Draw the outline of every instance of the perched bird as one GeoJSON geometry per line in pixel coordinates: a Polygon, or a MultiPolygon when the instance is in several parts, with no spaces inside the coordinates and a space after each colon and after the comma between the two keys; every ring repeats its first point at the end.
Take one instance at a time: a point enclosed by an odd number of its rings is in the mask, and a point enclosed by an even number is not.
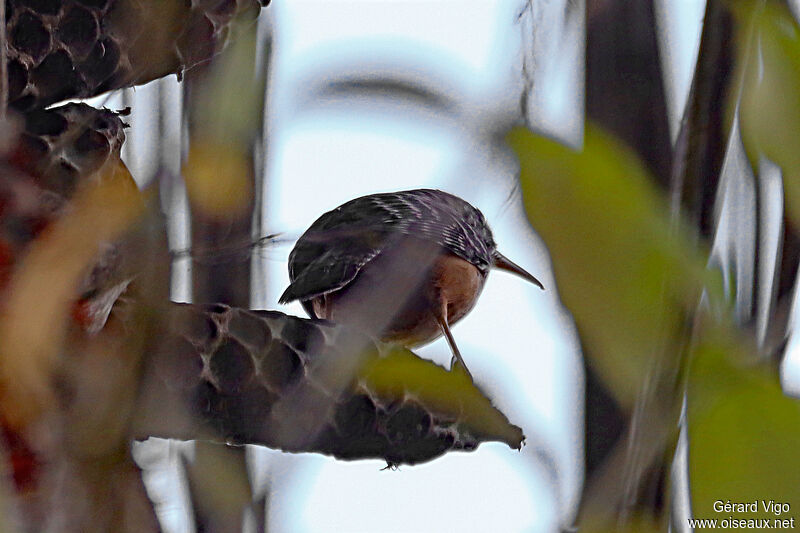
{"type": "Polygon", "coordinates": [[[282,304],[298,299],[311,317],[354,325],[386,341],[409,347],[425,344],[444,334],[453,353],[452,365],[460,365],[468,372],[449,327],[465,316],[474,306],[491,267],[513,272],[543,289],[541,282],[498,252],[490,229],[482,213],[464,200],[440,190],[418,189],[405,191],[367,195],[350,201],[319,217],[298,240],[289,257],[290,285],[279,298],[282,304]]]}

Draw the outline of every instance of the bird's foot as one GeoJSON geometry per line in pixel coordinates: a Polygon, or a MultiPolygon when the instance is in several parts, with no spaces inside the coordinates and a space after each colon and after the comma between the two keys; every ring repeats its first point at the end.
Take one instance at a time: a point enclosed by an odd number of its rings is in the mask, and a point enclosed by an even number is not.
{"type": "Polygon", "coordinates": [[[469,377],[470,381],[474,381],[473,380],[472,376],[468,369],[464,363],[463,360],[455,356],[453,356],[451,360],[451,365],[450,372],[456,372],[465,374],[469,377]]]}

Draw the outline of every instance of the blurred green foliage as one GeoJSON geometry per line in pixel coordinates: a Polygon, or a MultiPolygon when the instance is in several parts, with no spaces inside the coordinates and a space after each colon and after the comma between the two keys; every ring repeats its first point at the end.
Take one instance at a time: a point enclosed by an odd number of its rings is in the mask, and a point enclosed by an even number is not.
{"type": "MultiPolygon", "coordinates": [[[[630,411],[641,400],[652,358],[662,357],[680,367],[674,402],[686,397],[692,515],[698,518],[777,518],[775,512],[765,508],[770,500],[788,503],[792,509],[779,518],[791,518],[800,504],[800,456],[800,404],[783,393],[777,375],[748,332],[737,329],[724,308],[719,274],[705,270],[708,252],[684,224],[669,219],[667,201],[631,150],[589,123],[580,153],[523,129],[515,129],[506,138],[520,161],[522,190],[528,217],[550,250],[560,296],[576,321],[589,360],[623,407],[630,411]],[[716,502],[757,502],[756,512],[716,511],[712,505],[716,502]]],[[[742,85],[731,92],[733,106],[741,95],[739,115],[743,139],[752,162],[765,155],[783,168],[787,208],[795,224],[800,220],[800,99],[800,30],[788,10],[768,4],[736,3],[738,81],[742,85]]],[[[676,437],[678,427],[669,427],[669,434],[676,437]]],[[[671,425],[673,419],[654,422],[671,425]]]]}
{"type": "Polygon", "coordinates": [[[247,215],[248,210],[252,208],[253,186],[251,149],[263,119],[265,86],[265,76],[256,69],[255,54],[257,43],[257,24],[251,20],[238,20],[233,25],[229,45],[210,65],[207,71],[199,71],[192,87],[191,110],[190,114],[193,125],[189,151],[183,170],[188,195],[195,212],[212,219],[224,220],[247,215]]]}
{"type": "Polygon", "coordinates": [[[247,145],[251,143],[263,120],[266,84],[266,75],[256,67],[256,48],[259,44],[257,37],[257,25],[255,20],[238,20],[232,24],[228,47],[211,63],[209,72],[202,72],[200,78],[201,83],[194,86],[195,92],[192,96],[192,119],[197,125],[197,131],[202,133],[205,137],[227,142],[235,146],[240,144],[247,145]]]}
{"type": "Polygon", "coordinates": [[[510,423],[504,414],[492,405],[490,401],[473,382],[469,375],[462,371],[449,371],[404,349],[399,348],[384,356],[367,360],[359,373],[364,386],[386,402],[401,401],[408,396],[416,398],[423,407],[439,417],[455,421],[480,440],[495,440],[506,443],[509,447],[520,449],[525,439],[520,428],[510,423]]]}
{"type": "Polygon", "coordinates": [[[594,126],[588,125],[583,150],[578,152],[522,129],[513,130],[507,138],[520,160],[522,189],[529,219],[549,248],[561,299],[574,316],[583,340],[596,356],[591,362],[624,407],[631,408],[646,372],[648,359],[670,347],[683,325],[684,315],[697,302],[703,287],[711,285],[709,273],[704,270],[704,257],[684,232],[672,231],[665,200],[660,197],[645,169],[630,150],[594,126]]]}
{"type": "MultiPolygon", "coordinates": [[[[773,374],[751,360],[756,348],[736,337],[731,331],[709,327],[694,349],[687,396],[690,445],[689,454],[693,508],[697,517],[726,517],[751,518],[776,516],[764,510],[761,500],[789,503],[795,510],[800,503],[800,458],[797,453],[800,448],[800,403],[784,395],[773,374]],[[714,513],[713,505],[716,500],[736,502],[758,502],[758,512],[734,512],[714,513]]],[[[784,517],[794,516],[792,511],[784,517]]]]}
{"type": "Polygon", "coordinates": [[[784,185],[788,213],[796,225],[800,222],[800,151],[796,145],[800,135],[800,29],[788,9],[775,3],[738,2],[736,6],[739,79],[741,83],[740,121],[743,140],[751,161],[758,161],[758,157],[763,154],[781,166],[784,176],[784,185]]]}

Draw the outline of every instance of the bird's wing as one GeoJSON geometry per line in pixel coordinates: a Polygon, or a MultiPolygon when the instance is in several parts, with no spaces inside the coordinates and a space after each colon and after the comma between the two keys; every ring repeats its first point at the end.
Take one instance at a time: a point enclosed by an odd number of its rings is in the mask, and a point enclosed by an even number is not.
{"type": "Polygon", "coordinates": [[[291,282],[279,299],[280,304],[296,300],[307,300],[342,288],[352,281],[363,267],[380,253],[381,247],[347,239],[333,244],[329,243],[322,249],[313,242],[298,242],[290,258],[290,274],[291,282]]]}
{"type": "MultiPolygon", "coordinates": [[[[442,232],[447,237],[450,226],[458,222],[451,213],[437,208],[436,198],[428,198],[442,193],[436,191],[418,190],[398,193],[387,193],[370,195],[352,200],[321,216],[299,239],[289,258],[290,285],[279,298],[280,303],[286,303],[297,299],[304,301],[341,289],[353,280],[362,268],[382,252],[394,240],[409,236],[446,245],[441,239],[442,232]]],[[[307,310],[311,307],[304,304],[307,310]]]]}

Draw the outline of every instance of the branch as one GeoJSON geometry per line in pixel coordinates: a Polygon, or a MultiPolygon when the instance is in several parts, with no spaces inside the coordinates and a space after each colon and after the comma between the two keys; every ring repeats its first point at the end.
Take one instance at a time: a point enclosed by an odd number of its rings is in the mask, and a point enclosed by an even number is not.
{"type": "Polygon", "coordinates": [[[6,29],[11,37],[17,32],[26,34],[26,39],[10,39],[8,43],[8,102],[11,107],[23,111],[42,108],[68,98],[88,98],[107,91],[145,83],[170,74],[182,75],[184,71],[209,60],[225,46],[230,24],[236,16],[255,18],[261,5],[255,0],[238,0],[234,9],[218,10],[213,2],[186,2],[182,0],[121,0],[114,2],[91,3],[74,1],[29,3],[10,2],[6,29]]]}
{"type": "Polygon", "coordinates": [[[520,449],[523,439],[522,433],[497,411],[464,374],[449,372],[402,349],[378,343],[351,330],[322,321],[302,319],[273,311],[249,311],[221,305],[199,306],[176,304],[169,310],[167,329],[159,335],[143,385],[134,432],[137,439],[152,436],[183,439],[216,439],[238,444],[259,444],[291,452],[317,452],[343,459],[381,458],[391,465],[423,463],[452,450],[472,450],[485,441],[496,440],[520,449]]]}

